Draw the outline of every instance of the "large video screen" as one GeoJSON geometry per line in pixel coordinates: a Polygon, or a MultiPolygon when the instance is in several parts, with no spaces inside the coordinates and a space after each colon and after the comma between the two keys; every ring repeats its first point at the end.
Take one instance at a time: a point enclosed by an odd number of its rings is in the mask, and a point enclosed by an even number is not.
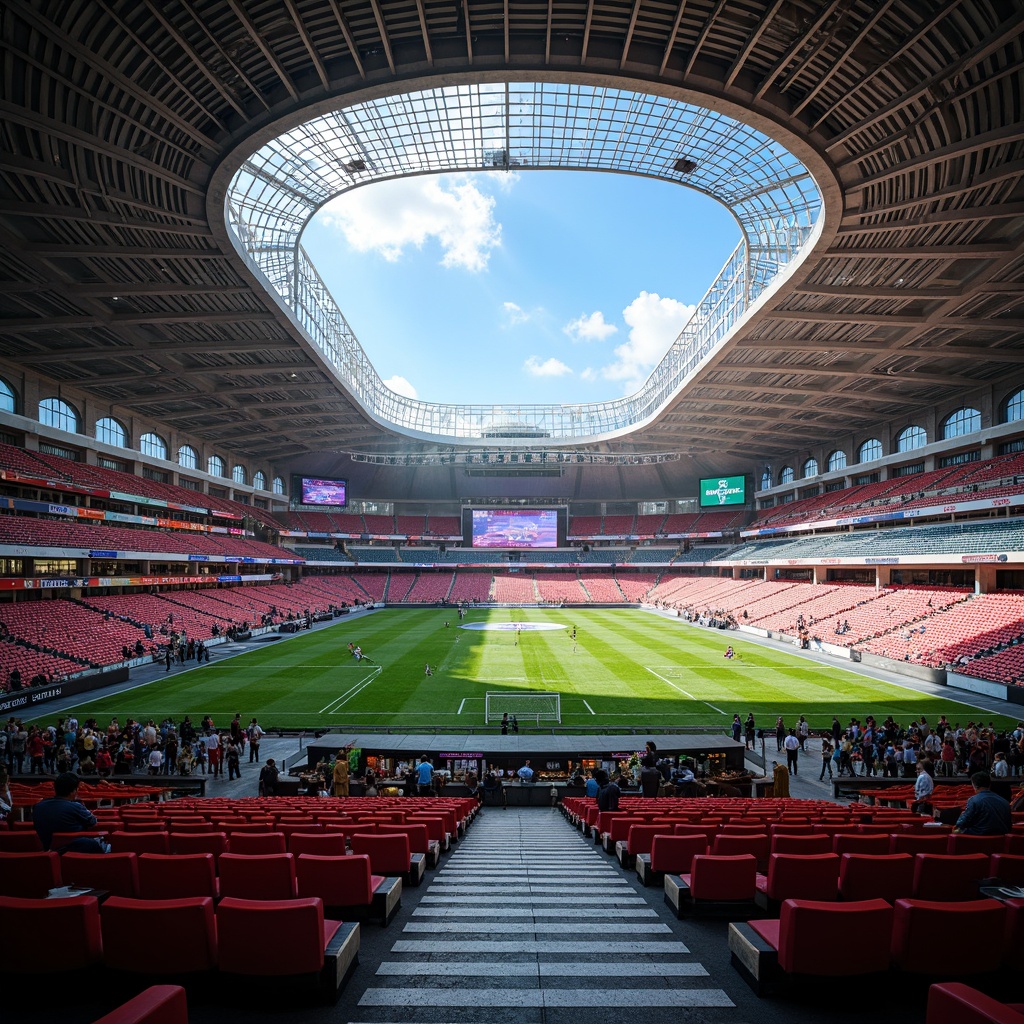
{"type": "Polygon", "coordinates": [[[737,505],[744,505],[746,501],[746,476],[738,476],[720,476],[701,479],[699,483],[699,504],[701,508],[737,505]]]}
{"type": "Polygon", "coordinates": [[[472,529],[471,542],[473,548],[508,548],[512,549],[557,548],[557,513],[556,509],[536,510],[510,509],[490,510],[473,509],[472,514],[472,529]]]}
{"type": "Polygon", "coordinates": [[[302,505],[346,506],[346,499],[347,481],[338,479],[325,479],[300,477],[300,501],[302,505]]]}

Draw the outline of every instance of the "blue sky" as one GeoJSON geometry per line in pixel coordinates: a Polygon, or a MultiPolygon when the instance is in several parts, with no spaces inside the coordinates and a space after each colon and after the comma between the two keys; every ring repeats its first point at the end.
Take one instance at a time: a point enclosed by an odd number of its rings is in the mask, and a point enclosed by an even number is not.
{"type": "Polygon", "coordinates": [[[687,188],[633,176],[562,171],[425,176],[369,185],[331,201],[305,230],[303,244],[381,376],[399,392],[435,402],[566,403],[605,400],[635,391],[674,339],[740,239],[738,226],[722,205],[687,188]]]}

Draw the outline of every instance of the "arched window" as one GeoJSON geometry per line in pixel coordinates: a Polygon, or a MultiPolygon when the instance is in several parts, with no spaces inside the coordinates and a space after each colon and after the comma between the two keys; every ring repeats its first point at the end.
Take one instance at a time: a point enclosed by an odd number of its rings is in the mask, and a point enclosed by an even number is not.
{"type": "Polygon", "coordinates": [[[226,470],[226,464],[223,458],[217,455],[211,455],[207,461],[207,473],[212,476],[221,477],[225,476],[226,470]]]}
{"type": "Polygon", "coordinates": [[[876,438],[872,438],[863,442],[858,449],[858,461],[862,463],[871,461],[882,458],[883,454],[883,447],[880,441],[876,438]]]}
{"type": "Polygon", "coordinates": [[[246,485],[247,483],[247,472],[244,466],[240,464],[236,464],[232,469],[232,479],[235,484],[246,485]]]}
{"type": "Polygon", "coordinates": [[[151,432],[147,432],[142,435],[140,439],[140,451],[145,455],[158,459],[167,460],[168,454],[168,446],[166,441],[158,434],[151,432]]]}
{"type": "Polygon", "coordinates": [[[285,483],[283,478],[276,476],[273,480],[273,493],[279,495],[283,495],[286,493],[285,488],[285,483]]]}
{"type": "Polygon", "coordinates": [[[810,478],[818,475],[818,464],[816,459],[810,458],[803,463],[802,472],[803,479],[810,478]]]}
{"type": "Polygon", "coordinates": [[[795,477],[794,471],[792,467],[787,465],[783,467],[780,473],[780,484],[788,484],[793,482],[795,477]]]}
{"type": "Polygon", "coordinates": [[[1005,423],[1013,422],[1024,419],[1024,389],[1021,389],[1009,396],[1003,403],[1000,422],[1005,423]]]}
{"type": "Polygon", "coordinates": [[[69,404],[58,398],[47,398],[39,402],[39,422],[43,425],[78,434],[80,421],[78,412],[69,404]]]}
{"type": "Polygon", "coordinates": [[[0,377],[0,411],[12,413],[16,413],[16,395],[12,387],[4,380],[0,377]]]}
{"type": "Polygon", "coordinates": [[[196,449],[189,445],[181,445],[178,450],[177,457],[178,465],[183,468],[193,470],[198,469],[199,459],[196,449]]]}
{"type": "Polygon", "coordinates": [[[766,466],[761,477],[761,489],[764,490],[770,489],[773,485],[773,476],[771,466],[766,466]]]}
{"type": "Polygon", "coordinates": [[[97,420],[95,430],[95,437],[99,441],[115,447],[128,447],[128,436],[126,428],[116,419],[108,417],[97,420]]]}
{"type": "Polygon", "coordinates": [[[946,417],[941,426],[942,439],[949,439],[981,430],[981,415],[978,409],[964,407],[952,413],[946,417]]]}
{"type": "Polygon", "coordinates": [[[845,469],[847,465],[847,457],[845,452],[841,450],[836,450],[829,455],[827,463],[829,472],[845,469]]]}
{"type": "Polygon", "coordinates": [[[925,431],[922,427],[916,425],[912,425],[903,429],[896,437],[896,451],[901,453],[924,447],[927,443],[927,435],[925,431]]]}
{"type": "Polygon", "coordinates": [[[256,490],[267,490],[266,485],[267,479],[263,471],[258,471],[254,474],[253,481],[253,485],[256,490]]]}

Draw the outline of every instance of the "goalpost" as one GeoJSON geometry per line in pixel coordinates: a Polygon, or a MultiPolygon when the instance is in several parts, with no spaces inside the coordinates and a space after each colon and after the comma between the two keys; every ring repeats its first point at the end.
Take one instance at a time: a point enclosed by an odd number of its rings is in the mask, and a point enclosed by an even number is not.
{"type": "Polygon", "coordinates": [[[538,724],[544,721],[551,721],[561,724],[560,694],[556,692],[546,692],[532,691],[522,692],[488,691],[486,695],[485,708],[485,723],[499,721],[505,713],[521,722],[526,721],[538,724]]]}

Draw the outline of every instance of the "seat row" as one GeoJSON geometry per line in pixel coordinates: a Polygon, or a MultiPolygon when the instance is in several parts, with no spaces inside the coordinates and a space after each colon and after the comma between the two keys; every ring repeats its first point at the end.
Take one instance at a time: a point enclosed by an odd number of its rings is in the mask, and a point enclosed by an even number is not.
{"type": "Polygon", "coordinates": [[[771,854],[766,873],[758,873],[756,860],[751,854],[721,855],[688,852],[689,841],[679,837],[658,837],[656,844],[666,840],[672,848],[667,859],[658,848],[657,864],[669,859],[686,870],[664,874],[665,898],[679,917],[706,909],[744,912],[753,905],[774,913],[785,899],[858,901],[866,898],[939,900],[951,903],[976,899],[983,882],[1010,888],[1024,885],[1024,856],[1001,854],[973,854],[954,856],[930,854],[813,854],[771,854]]]}
{"type": "Polygon", "coordinates": [[[96,897],[87,895],[58,899],[29,899],[0,896],[0,969],[9,980],[24,975],[93,970],[101,965],[112,971],[176,979],[209,976],[243,978],[248,989],[261,978],[266,985],[293,987],[333,1002],[356,964],[360,940],[359,924],[325,919],[323,903],[318,897],[267,902],[226,897],[215,906],[210,896],[154,901],[111,896],[101,905],[96,897]],[[60,956],[40,955],[38,944],[24,940],[33,935],[60,936],[60,956]]]}
{"type": "Polygon", "coordinates": [[[733,964],[759,994],[797,978],[831,978],[882,974],[892,969],[913,975],[959,977],[988,974],[1004,968],[1020,969],[1019,954],[1024,945],[1024,900],[980,899],[961,903],[908,899],[901,899],[892,904],[882,899],[842,902],[789,899],[782,903],[779,918],[731,923],[728,940],[733,964]],[[841,944],[824,941],[830,935],[842,935],[841,944]],[[967,941],[952,941],[952,937],[964,937],[967,941]]]}
{"type": "Polygon", "coordinates": [[[375,842],[359,843],[354,854],[281,853],[248,855],[202,852],[169,855],[164,853],[44,853],[0,854],[0,894],[43,899],[52,890],[67,886],[133,898],[156,900],[190,896],[230,897],[263,900],[280,900],[317,895],[327,907],[341,909],[352,916],[389,922],[400,905],[403,883],[410,880],[410,856],[398,837],[386,837],[387,843],[376,843],[377,837],[367,837],[375,842]]]}

